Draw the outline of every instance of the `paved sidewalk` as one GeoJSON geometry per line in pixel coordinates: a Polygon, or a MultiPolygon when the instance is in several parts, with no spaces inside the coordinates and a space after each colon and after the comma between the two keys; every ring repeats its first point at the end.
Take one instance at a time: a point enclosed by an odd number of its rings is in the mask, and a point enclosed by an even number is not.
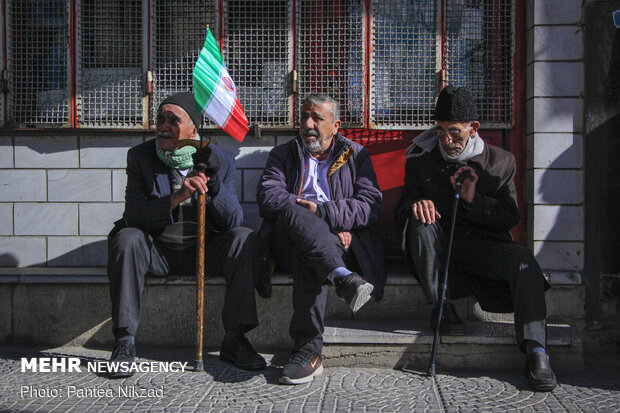
{"type": "MultiPolygon", "coordinates": [[[[140,412],[144,411],[165,412],[428,412],[497,412],[512,411],[537,412],[620,412],[620,362],[618,354],[590,360],[588,370],[581,374],[559,375],[560,386],[551,393],[534,393],[530,391],[521,372],[471,371],[442,371],[433,380],[420,372],[383,369],[327,368],[323,375],[306,385],[290,386],[278,384],[280,369],[272,365],[263,371],[253,373],[242,371],[218,360],[216,355],[208,354],[205,359],[205,372],[192,372],[138,373],[129,379],[111,380],[89,371],[63,373],[21,372],[21,357],[80,357],[82,367],[89,361],[106,360],[109,352],[79,348],[62,348],[45,351],[0,347],[0,412],[69,412],[140,412]]],[[[145,350],[139,348],[140,361],[189,361],[190,349],[165,354],[163,349],[145,350]]],[[[281,365],[284,358],[275,356],[272,364],[281,365]]]]}

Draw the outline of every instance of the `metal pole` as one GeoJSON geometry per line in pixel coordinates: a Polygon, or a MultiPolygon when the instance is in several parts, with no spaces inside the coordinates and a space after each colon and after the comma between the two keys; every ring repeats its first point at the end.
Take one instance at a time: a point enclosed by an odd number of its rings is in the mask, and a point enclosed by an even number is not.
{"type": "Polygon", "coordinates": [[[434,376],[436,368],[436,360],[440,331],[440,325],[443,314],[443,310],[448,282],[448,276],[450,259],[455,227],[458,204],[460,196],[460,190],[462,181],[457,180],[455,190],[455,195],[453,207],[447,253],[445,263],[444,273],[440,284],[438,316],[435,327],[433,344],[430,363],[427,372],[428,376],[434,376]]]}

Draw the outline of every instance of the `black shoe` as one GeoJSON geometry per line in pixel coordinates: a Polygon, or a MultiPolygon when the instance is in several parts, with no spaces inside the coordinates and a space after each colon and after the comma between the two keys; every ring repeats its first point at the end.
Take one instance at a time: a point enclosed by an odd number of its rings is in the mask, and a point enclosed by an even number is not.
{"type": "Polygon", "coordinates": [[[370,295],[374,288],[374,286],[364,280],[356,273],[352,273],[343,277],[339,277],[335,280],[336,292],[337,296],[344,299],[354,313],[358,311],[365,303],[369,301],[371,297],[370,295]]]}
{"type": "MultiPolygon", "coordinates": [[[[464,322],[457,315],[454,305],[450,302],[445,302],[444,309],[440,326],[440,335],[465,335],[466,330],[464,322]]],[[[438,310],[438,306],[433,308],[431,319],[431,331],[435,329],[437,324],[438,310]]]]}
{"type": "Polygon", "coordinates": [[[557,385],[557,381],[549,363],[549,358],[547,354],[538,352],[532,352],[526,356],[525,373],[528,383],[533,390],[539,392],[545,392],[552,391],[557,385]]]}
{"type": "Polygon", "coordinates": [[[120,341],[115,344],[109,363],[109,370],[111,370],[108,374],[108,378],[120,378],[131,377],[134,373],[129,370],[135,359],[136,352],[136,348],[134,344],[128,341],[120,341]]]}
{"type": "Polygon", "coordinates": [[[293,352],[293,353],[286,364],[283,368],[281,377],[279,378],[280,383],[289,384],[302,384],[312,381],[314,377],[320,375],[323,371],[321,354],[314,352],[301,350],[293,352]]]}
{"type": "Polygon", "coordinates": [[[266,361],[260,354],[255,351],[249,341],[244,335],[239,338],[229,339],[225,337],[220,350],[220,360],[232,363],[233,364],[240,369],[247,370],[258,370],[266,368],[266,361]]]}

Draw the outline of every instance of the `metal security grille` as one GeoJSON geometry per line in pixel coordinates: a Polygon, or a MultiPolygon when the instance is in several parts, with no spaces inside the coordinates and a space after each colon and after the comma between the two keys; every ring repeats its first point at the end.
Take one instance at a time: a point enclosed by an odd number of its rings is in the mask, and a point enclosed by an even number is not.
{"type": "Polygon", "coordinates": [[[290,8],[288,0],[266,0],[262,1],[236,0],[224,1],[224,21],[225,39],[223,55],[229,71],[237,86],[239,99],[250,124],[256,123],[262,126],[291,126],[291,102],[287,79],[292,67],[290,24],[290,8]]]}
{"type": "Polygon", "coordinates": [[[153,89],[151,112],[151,125],[155,124],[154,117],[159,104],[164,98],[173,93],[193,90],[192,75],[193,68],[205,40],[207,24],[214,31],[214,0],[152,0],[151,5],[152,9],[151,26],[153,44],[152,45],[152,59],[153,89]]]}
{"type": "MultiPolygon", "coordinates": [[[[312,92],[328,94],[338,101],[341,107],[341,119],[344,126],[361,126],[363,122],[363,113],[365,80],[365,24],[364,1],[358,0],[304,0],[296,2],[297,16],[296,64],[299,81],[299,98],[297,104],[297,110],[304,96],[312,92]]],[[[295,118],[298,119],[298,109],[295,118]]]]}
{"type": "Polygon", "coordinates": [[[27,127],[66,126],[69,121],[69,94],[67,69],[68,65],[68,2],[61,0],[43,2],[35,0],[8,0],[8,63],[10,75],[10,91],[9,118],[16,126],[27,127]]]}
{"type": "Polygon", "coordinates": [[[374,0],[372,4],[373,10],[373,49],[371,58],[370,89],[370,121],[372,127],[391,128],[406,128],[428,126],[432,120],[436,88],[436,74],[438,70],[437,54],[438,44],[437,6],[435,0],[374,0]]]}
{"type": "Polygon", "coordinates": [[[480,120],[487,127],[508,127],[512,122],[512,91],[513,75],[512,70],[513,40],[513,8],[510,0],[447,0],[446,17],[446,40],[444,51],[447,83],[457,86],[468,86],[477,98],[477,102],[480,120]]]}
{"type": "Polygon", "coordinates": [[[141,127],[143,122],[142,85],[142,5],[140,0],[79,0],[77,19],[77,87],[76,99],[79,124],[84,126],[99,127],[141,127]]]}

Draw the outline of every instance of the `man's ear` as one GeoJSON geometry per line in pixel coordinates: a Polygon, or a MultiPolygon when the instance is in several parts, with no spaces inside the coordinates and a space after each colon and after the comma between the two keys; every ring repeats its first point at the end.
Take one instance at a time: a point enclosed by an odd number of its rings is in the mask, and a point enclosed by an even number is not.
{"type": "Polygon", "coordinates": [[[336,120],[338,121],[335,121],[333,126],[334,128],[333,136],[334,135],[336,135],[341,125],[341,121],[340,120],[336,120]]]}
{"type": "Polygon", "coordinates": [[[474,136],[477,131],[479,130],[480,126],[480,122],[478,121],[473,121],[472,120],[471,125],[472,136],[474,136]]]}

